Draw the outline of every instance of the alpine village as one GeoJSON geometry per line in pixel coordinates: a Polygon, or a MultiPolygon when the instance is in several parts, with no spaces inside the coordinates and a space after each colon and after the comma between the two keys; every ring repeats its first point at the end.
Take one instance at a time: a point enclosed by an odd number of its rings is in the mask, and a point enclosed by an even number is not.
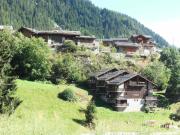
{"type": "Polygon", "coordinates": [[[35,0],[31,1],[25,0],[0,0],[0,135],[180,135],[180,49],[170,44],[162,37],[129,16],[108,9],[96,7],[90,0],[35,0]]]}

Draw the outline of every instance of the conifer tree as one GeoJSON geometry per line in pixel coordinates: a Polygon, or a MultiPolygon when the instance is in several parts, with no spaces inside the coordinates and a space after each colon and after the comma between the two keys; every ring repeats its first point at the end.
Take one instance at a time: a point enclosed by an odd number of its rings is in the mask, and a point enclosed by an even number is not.
{"type": "Polygon", "coordinates": [[[6,113],[11,114],[15,109],[19,103],[20,103],[18,99],[17,99],[12,96],[15,90],[16,86],[14,81],[15,77],[11,76],[11,69],[10,62],[13,56],[13,55],[15,48],[14,43],[15,39],[12,35],[11,37],[9,32],[0,32],[0,113],[6,113]]]}
{"type": "Polygon", "coordinates": [[[86,120],[86,124],[91,128],[95,128],[95,124],[96,114],[96,108],[93,98],[89,103],[87,107],[87,109],[85,113],[86,120]]]}

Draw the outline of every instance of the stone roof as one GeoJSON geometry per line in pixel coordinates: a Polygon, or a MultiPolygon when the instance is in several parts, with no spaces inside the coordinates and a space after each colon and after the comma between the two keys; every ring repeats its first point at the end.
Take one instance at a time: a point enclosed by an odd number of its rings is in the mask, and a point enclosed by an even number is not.
{"type": "Polygon", "coordinates": [[[130,73],[128,74],[123,76],[119,76],[109,81],[108,80],[108,84],[120,85],[121,84],[137,76],[138,76],[146,80],[156,86],[156,84],[155,84],[151,81],[144,77],[138,74],[130,73]]]}
{"type": "Polygon", "coordinates": [[[119,71],[111,72],[110,72],[99,77],[98,76],[98,80],[108,80],[117,76],[126,72],[125,70],[117,70],[119,71]]]}
{"type": "Polygon", "coordinates": [[[123,76],[119,76],[109,81],[108,80],[108,84],[121,84],[136,76],[137,76],[137,74],[133,74],[131,73],[123,76]]]}
{"type": "Polygon", "coordinates": [[[96,77],[98,81],[99,80],[102,80],[107,82],[107,84],[115,85],[119,85],[137,76],[138,76],[146,80],[156,86],[157,85],[153,83],[153,82],[142,76],[140,74],[130,73],[127,71],[123,70],[119,70],[115,68],[111,69],[104,69],[98,72],[91,74],[89,75],[92,77],[96,77]],[[126,73],[128,74],[123,74],[126,73]]]}
{"type": "Polygon", "coordinates": [[[96,37],[94,36],[79,36],[75,38],[79,39],[96,39],[96,37]]]}
{"type": "Polygon", "coordinates": [[[146,35],[142,34],[138,35],[135,34],[131,36],[134,37],[134,38],[140,36],[142,36],[148,39],[149,39],[153,38],[149,35],[146,35]]]}
{"type": "Polygon", "coordinates": [[[21,27],[19,30],[20,32],[21,29],[25,29],[31,32],[36,35],[46,35],[44,34],[49,35],[69,35],[80,36],[81,32],[80,34],[80,31],[72,31],[62,30],[58,30],[44,31],[41,30],[41,31],[30,28],[25,27],[21,27]]]}
{"type": "Polygon", "coordinates": [[[90,76],[99,77],[109,72],[114,71],[118,71],[118,69],[114,68],[112,69],[103,69],[99,71],[94,73],[90,73],[90,76]]]}
{"type": "Polygon", "coordinates": [[[115,42],[115,45],[118,47],[133,47],[138,48],[142,46],[136,43],[126,42],[115,42]]]}

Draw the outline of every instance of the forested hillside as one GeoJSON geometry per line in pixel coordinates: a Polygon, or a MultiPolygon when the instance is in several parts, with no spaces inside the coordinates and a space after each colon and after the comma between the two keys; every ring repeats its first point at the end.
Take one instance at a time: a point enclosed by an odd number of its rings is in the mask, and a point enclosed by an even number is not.
{"type": "Polygon", "coordinates": [[[0,0],[0,24],[5,24],[12,25],[16,28],[23,26],[31,27],[39,29],[49,29],[54,28],[55,24],[59,25],[63,29],[75,30],[79,30],[83,32],[83,34],[90,35],[90,34],[95,35],[100,38],[119,37],[124,37],[129,36],[132,34],[147,34],[152,36],[156,41],[160,47],[167,46],[168,43],[161,37],[149,29],[144,26],[134,19],[126,15],[115,12],[105,9],[101,9],[95,6],[88,0],[30,0],[0,0]]]}

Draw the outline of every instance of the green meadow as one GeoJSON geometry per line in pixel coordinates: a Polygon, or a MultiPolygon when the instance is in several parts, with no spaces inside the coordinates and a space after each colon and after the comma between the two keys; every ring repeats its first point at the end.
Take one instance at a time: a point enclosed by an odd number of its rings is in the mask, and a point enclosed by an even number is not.
{"type": "Polygon", "coordinates": [[[96,125],[97,125],[95,130],[91,130],[83,125],[85,118],[83,110],[86,109],[87,104],[91,97],[86,90],[78,88],[74,85],[59,85],[45,84],[41,82],[34,82],[19,80],[17,80],[17,91],[15,94],[22,102],[18,107],[13,114],[9,116],[5,115],[0,115],[0,135],[79,135],[83,134],[92,133],[100,135],[109,132],[136,132],[147,135],[154,132],[173,132],[180,133],[179,129],[164,129],[159,126],[168,122],[173,123],[176,125],[180,125],[180,123],[169,120],[169,115],[173,112],[178,105],[180,105],[179,103],[171,105],[172,110],[159,109],[154,113],[133,112],[131,113],[116,112],[104,107],[97,105],[97,116],[96,125]],[[79,98],[78,102],[74,103],[66,102],[58,98],[58,94],[68,87],[71,87],[75,91],[79,98]],[[154,121],[154,125],[148,125],[147,122],[150,121],[154,121]]]}

